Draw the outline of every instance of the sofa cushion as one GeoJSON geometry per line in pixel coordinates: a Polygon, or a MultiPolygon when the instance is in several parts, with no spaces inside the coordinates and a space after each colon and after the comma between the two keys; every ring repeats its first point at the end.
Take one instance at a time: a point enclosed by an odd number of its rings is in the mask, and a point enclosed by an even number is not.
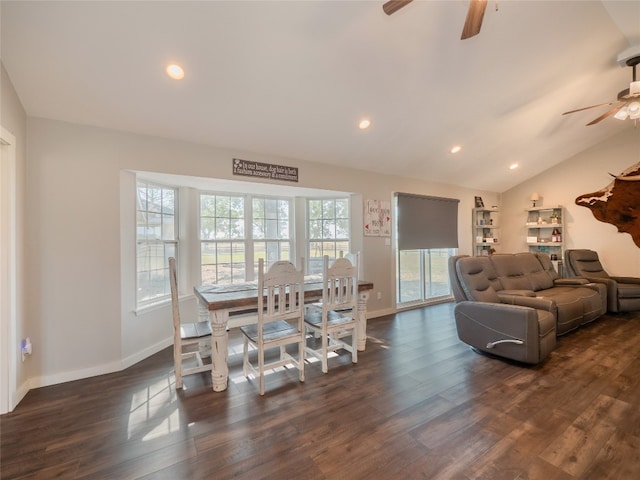
{"type": "Polygon", "coordinates": [[[570,287],[555,287],[543,290],[536,293],[542,298],[549,299],[555,302],[557,309],[557,336],[566,333],[579,327],[582,322],[584,310],[584,304],[582,296],[578,290],[580,287],[576,288],[570,287]]]}
{"type": "Polygon", "coordinates": [[[551,279],[553,282],[561,277],[555,269],[553,264],[548,254],[537,252],[534,254],[537,259],[540,263],[543,269],[551,279]]]}
{"type": "Polygon", "coordinates": [[[488,257],[465,257],[459,259],[455,265],[457,274],[460,279],[460,283],[465,296],[468,300],[495,303],[501,302],[497,293],[489,279],[488,271],[492,270],[488,257]]]}
{"type": "Polygon", "coordinates": [[[532,253],[519,253],[515,255],[517,261],[520,263],[523,274],[527,276],[532,284],[534,291],[537,291],[553,287],[553,279],[545,269],[536,255],[532,253]]]}
{"type": "Polygon", "coordinates": [[[498,278],[503,289],[510,290],[535,290],[530,279],[524,272],[522,268],[521,261],[513,254],[493,254],[490,258],[498,278]]]}
{"type": "Polygon", "coordinates": [[[584,249],[580,250],[572,250],[567,254],[570,265],[570,269],[576,276],[580,276],[602,278],[610,278],[599,260],[597,252],[591,250],[584,249]]]}

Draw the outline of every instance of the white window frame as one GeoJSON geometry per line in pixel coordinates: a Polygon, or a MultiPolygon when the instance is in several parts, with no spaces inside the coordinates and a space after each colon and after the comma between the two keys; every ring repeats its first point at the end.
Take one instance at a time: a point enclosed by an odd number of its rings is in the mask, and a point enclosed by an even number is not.
{"type": "MultiPolygon", "coordinates": [[[[287,256],[282,257],[282,251],[279,247],[279,259],[264,258],[268,266],[273,260],[284,259],[295,259],[295,218],[294,199],[290,197],[263,195],[247,195],[216,191],[198,191],[198,229],[200,276],[202,284],[231,284],[255,280],[257,276],[257,259],[255,259],[255,244],[262,242],[281,242],[285,241],[289,244],[287,256]],[[232,238],[203,238],[202,223],[203,219],[202,210],[202,196],[227,197],[243,200],[243,219],[244,231],[242,237],[232,238]],[[204,273],[203,248],[205,244],[232,243],[230,242],[242,243],[244,248],[244,276],[240,278],[233,275],[233,258],[231,263],[232,273],[230,277],[222,278],[216,270],[214,281],[210,281],[204,273]],[[254,212],[253,203],[254,199],[284,201],[288,204],[289,214],[288,239],[277,238],[268,236],[264,238],[254,238],[254,212]]],[[[218,265],[217,263],[207,265],[218,265]]]]}
{"type": "Polygon", "coordinates": [[[330,259],[334,259],[339,257],[341,253],[346,253],[350,251],[352,234],[351,199],[349,196],[335,196],[337,197],[306,198],[306,244],[307,266],[306,271],[310,274],[317,274],[322,272],[322,259],[324,255],[329,255],[330,259]],[[336,235],[332,236],[323,235],[319,237],[312,237],[312,222],[316,222],[319,218],[312,218],[311,213],[311,202],[330,202],[345,201],[347,205],[345,209],[346,217],[337,217],[335,213],[335,207],[333,216],[324,217],[324,208],[322,208],[323,214],[319,219],[322,222],[333,222],[334,226],[338,223],[338,218],[342,221],[346,222],[346,237],[336,235]],[[318,243],[320,246],[320,255],[312,255],[313,251],[317,251],[318,243]],[[332,245],[332,248],[326,248],[332,245]]]}
{"type": "Polygon", "coordinates": [[[170,289],[168,260],[170,256],[178,257],[179,245],[179,189],[173,186],[158,183],[139,178],[136,181],[136,300],[137,310],[153,305],[170,301],[170,289]],[[141,251],[143,247],[152,248],[162,248],[163,267],[152,269],[157,273],[162,272],[162,293],[146,297],[142,295],[142,286],[140,280],[141,274],[147,272],[150,276],[151,268],[142,270],[141,260],[141,251]],[[148,218],[150,214],[159,215],[160,219],[160,228],[161,234],[155,238],[144,238],[140,236],[138,219],[141,213],[147,216],[147,228],[149,224],[148,218]],[[162,189],[160,212],[151,211],[147,206],[142,208],[140,204],[140,191],[141,187],[162,189]],[[165,237],[164,224],[164,218],[170,215],[164,211],[163,200],[165,190],[173,192],[173,228],[173,235],[165,237]]]}

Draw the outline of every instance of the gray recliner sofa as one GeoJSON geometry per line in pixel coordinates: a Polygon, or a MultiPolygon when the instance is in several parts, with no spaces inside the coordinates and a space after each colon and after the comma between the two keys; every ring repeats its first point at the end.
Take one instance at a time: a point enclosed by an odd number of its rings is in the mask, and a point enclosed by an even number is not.
{"type": "Polygon", "coordinates": [[[486,257],[453,256],[449,262],[449,273],[456,304],[454,311],[459,339],[478,350],[529,364],[535,364],[544,360],[556,346],[556,337],[597,319],[606,311],[606,289],[601,285],[589,282],[584,279],[560,279],[547,254],[526,253],[496,254],[486,257]]]}
{"type": "Polygon", "coordinates": [[[565,259],[568,275],[571,277],[577,277],[586,278],[589,282],[600,283],[606,286],[607,292],[608,311],[617,313],[619,312],[640,311],[640,278],[623,276],[610,276],[604,269],[599,259],[597,252],[587,249],[572,249],[565,251],[565,259]]]}

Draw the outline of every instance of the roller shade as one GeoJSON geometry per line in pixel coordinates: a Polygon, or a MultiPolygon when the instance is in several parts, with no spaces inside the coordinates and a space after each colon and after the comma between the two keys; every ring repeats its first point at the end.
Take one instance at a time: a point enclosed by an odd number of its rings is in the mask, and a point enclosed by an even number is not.
{"type": "Polygon", "coordinates": [[[397,193],[397,219],[398,249],[403,250],[442,248],[458,248],[458,208],[459,200],[447,198],[409,194],[397,193]]]}

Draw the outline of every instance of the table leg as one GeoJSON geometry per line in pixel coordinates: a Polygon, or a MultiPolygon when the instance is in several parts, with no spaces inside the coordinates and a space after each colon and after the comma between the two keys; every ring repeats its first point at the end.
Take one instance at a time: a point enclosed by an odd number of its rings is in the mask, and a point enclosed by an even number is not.
{"type": "Polygon", "coordinates": [[[364,351],[366,347],[366,342],[367,336],[366,332],[367,330],[366,307],[369,296],[369,290],[360,292],[358,297],[357,316],[357,324],[358,338],[357,347],[358,351],[364,351]]]}
{"type": "Polygon", "coordinates": [[[212,375],[213,390],[217,392],[223,391],[227,389],[228,377],[228,337],[227,326],[229,314],[227,310],[210,311],[210,317],[212,329],[211,349],[212,375]]]}

